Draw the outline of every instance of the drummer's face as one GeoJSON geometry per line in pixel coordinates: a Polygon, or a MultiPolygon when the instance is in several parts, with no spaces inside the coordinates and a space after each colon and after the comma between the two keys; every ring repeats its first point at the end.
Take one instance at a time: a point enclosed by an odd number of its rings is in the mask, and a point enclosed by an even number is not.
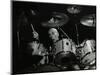
{"type": "Polygon", "coordinates": [[[56,31],[49,31],[49,36],[53,41],[57,41],[59,38],[59,33],[56,31]]]}

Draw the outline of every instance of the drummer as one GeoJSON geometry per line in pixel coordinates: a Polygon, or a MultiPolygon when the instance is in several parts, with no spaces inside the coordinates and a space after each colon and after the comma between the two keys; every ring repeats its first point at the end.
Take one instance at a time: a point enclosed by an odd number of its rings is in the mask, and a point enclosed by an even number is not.
{"type": "Polygon", "coordinates": [[[49,37],[51,41],[48,43],[51,43],[49,47],[50,47],[48,53],[49,51],[50,56],[49,54],[49,63],[52,63],[53,61],[55,50],[54,48],[53,50],[54,46],[53,48],[55,42],[56,43],[59,39],[59,32],[56,30],[58,29],[52,28],[51,29],[50,28],[48,32],[49,36],[49,37]]]}

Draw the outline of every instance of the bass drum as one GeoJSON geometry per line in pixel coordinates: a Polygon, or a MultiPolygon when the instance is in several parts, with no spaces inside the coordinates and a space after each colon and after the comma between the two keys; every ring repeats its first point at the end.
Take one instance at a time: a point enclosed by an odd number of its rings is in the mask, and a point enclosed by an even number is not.
{"type": "Polygon", "coordinates": [[[57,67],[62,67],[62,68],[74,65],[75,63],[76,65],[77,59],[76,61],[76,57],[74,53],[70,51],[62,51],[60,52],[55,55],[55,60],[54,61],[55,65],[59,66],[57,67]]]}

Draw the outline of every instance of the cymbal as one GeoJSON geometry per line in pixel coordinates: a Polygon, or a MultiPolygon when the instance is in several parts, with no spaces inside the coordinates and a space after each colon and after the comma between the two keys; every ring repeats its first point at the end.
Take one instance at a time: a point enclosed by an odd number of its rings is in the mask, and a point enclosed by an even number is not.
{"type": "Polygon", "coordinates": [[[48,27],[58,27],[62,26],[68,22],[68,16],[66,14],[58,12],[53,12],[50,19],[48,21],[40,23],[43,25],[41,26],[48,27]]]}
{"type": "Polygon", "coordinates": [[[84,16],[80,21],[81,24],[87,26],[91,27],[95,27],[96,25],[96,18],[95,14],[91,14],[87,16],[84,16]]]}
{"type": "Polygon", "coordinates": [[[67,9],[68,12],[72,14],[76,14],[80,13],[82,7],[74,5],[73,6],[69,6],[67,9]]]}

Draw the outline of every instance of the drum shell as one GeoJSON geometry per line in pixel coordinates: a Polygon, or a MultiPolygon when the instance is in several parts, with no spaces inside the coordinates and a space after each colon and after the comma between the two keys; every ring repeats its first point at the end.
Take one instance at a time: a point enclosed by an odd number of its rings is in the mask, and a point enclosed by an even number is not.
{"type": "Polygon", "coordinates": [[[51,49],[56,52],[54,52],[55,55],[60,52],[63,51],[70,51],[75,53],[76,47],[75,49],[75,45],[76,44],[72,43],[73,42],[69,40],[71,39],[64,39],[60,40],[55,43],[54,42],[54,47],[51,49]]]}

